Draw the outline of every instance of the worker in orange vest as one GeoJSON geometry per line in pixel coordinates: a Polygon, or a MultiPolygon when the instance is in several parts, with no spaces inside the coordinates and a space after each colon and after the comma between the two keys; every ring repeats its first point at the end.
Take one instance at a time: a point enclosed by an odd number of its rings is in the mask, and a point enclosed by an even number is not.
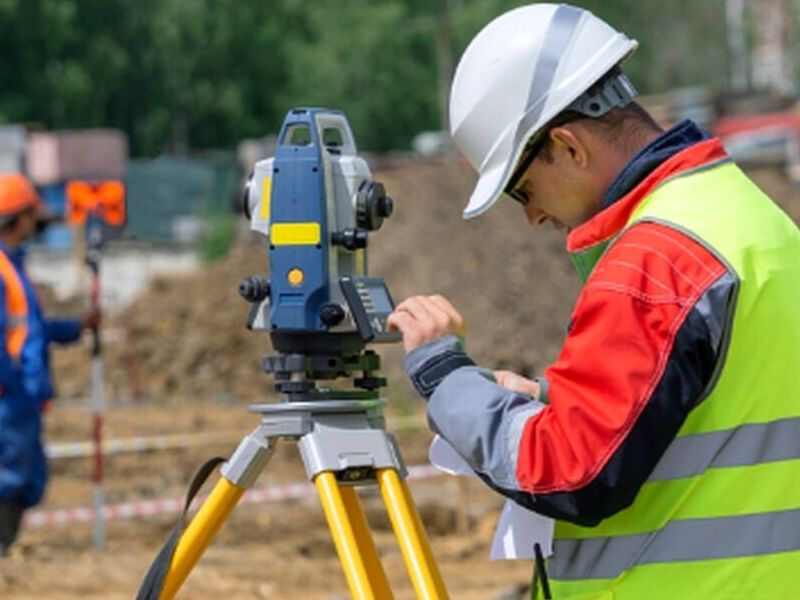
{"type": "Polygon", "coordinates": [[[47,478],[46,460],[41,439],[42,409],[54,394],[49,364],[49,343],[72,343],[79,339],[83,329],[98,327],[100,314],[92,310],[80,319],[45,319],[34,288],[23,268],[24,244],[50,222],[41,200],[29,180],[18,173],[0,174],[0,328],[3,338],[0,344],[0,556],[6,555],[17,535],[24,511],[39,502],[43,495],[47,478]]]}

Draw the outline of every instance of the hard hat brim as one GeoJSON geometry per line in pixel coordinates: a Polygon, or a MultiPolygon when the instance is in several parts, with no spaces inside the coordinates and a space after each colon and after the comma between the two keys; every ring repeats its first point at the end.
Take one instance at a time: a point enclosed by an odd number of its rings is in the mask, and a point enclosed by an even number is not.
{"type": "Polygon", "coordinates": [[[481,174],[470,197],[467,205],[462,214],[464,219],[471,219],[479,216],[490,209],[503,195],[502,189],[498,189],[504,184],[506,166],[504,162],[481,174]]]}

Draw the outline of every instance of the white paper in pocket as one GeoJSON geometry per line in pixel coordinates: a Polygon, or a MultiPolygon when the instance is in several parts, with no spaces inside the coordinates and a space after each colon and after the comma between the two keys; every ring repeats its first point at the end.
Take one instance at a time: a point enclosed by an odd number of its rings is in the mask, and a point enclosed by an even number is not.
{"type": "MultiPolygon", "coordinates": [[[[545,557],[552,555],[552,545],[554,525],[553,520],[523,508],[511,500],[507,500],[500,516],[493,540],[490,555],[491,560],[529,559],[534,557],[534,544],[539,543],[545,557]]],[[[470,476],[477,477],[474,472],[449,443],[437,434],[429,447],[429,460],[432,465],[442,471],[451,475],[470,476]]]]}
{"type": "Polygon", "coordinates": [[[472,469],[446,440],[437,434],[434,438],[430,445],[428,454],[430,463],[439,470],[451,475],[460,475],[478,477],[472,469]]]}
{"type": "Polygon", "coordinates": [[[539,543],[543,554],[545,558],[552,555],[554,520],[538,514],[522,507],[511,500],[507,500],[505,504],[497,525],[490,553],[491,560],[534,559],[534,544],[539,543]]]}

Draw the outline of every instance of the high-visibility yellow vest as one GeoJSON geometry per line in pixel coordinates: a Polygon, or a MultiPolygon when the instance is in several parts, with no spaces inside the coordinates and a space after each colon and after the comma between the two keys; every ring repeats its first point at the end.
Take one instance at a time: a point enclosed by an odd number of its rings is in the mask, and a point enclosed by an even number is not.
{"type": "Polygon", "coordinates": [[[628,226],[650,220],[681,230],[717,255],[739,278],[722,364],[708,396],[694,408],[631,506],[591,528],[557,522],[553,557],[548,563],[552,597],[587,600],[766,599],[800,598],[800,427],[800,231],[731,161],[694,170],[668,180],[643,200],[629,220],[628,226]]]}

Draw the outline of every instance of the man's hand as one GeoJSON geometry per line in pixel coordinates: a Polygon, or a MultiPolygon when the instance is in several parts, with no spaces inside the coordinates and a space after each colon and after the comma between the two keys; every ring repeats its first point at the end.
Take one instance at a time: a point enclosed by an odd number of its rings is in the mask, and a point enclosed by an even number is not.
{"type": "Polygon", "coordinates": [[[416,296],[404,300],[387,319],[388,330],[402,332],[404,348],[407,353],[428,342],[449,335],[455,335],[464,338],[466,334],[466,326],[463,318],[447,299],[440,295],[416,296]]]}
{"type": "Polygon", "coordinates": [[[540,395],[540,386],[538,382],[526,378],[507,370],[494,371],[495,380],[497,384],[513,391],[529,395],[538,400],[540,395]]]}

